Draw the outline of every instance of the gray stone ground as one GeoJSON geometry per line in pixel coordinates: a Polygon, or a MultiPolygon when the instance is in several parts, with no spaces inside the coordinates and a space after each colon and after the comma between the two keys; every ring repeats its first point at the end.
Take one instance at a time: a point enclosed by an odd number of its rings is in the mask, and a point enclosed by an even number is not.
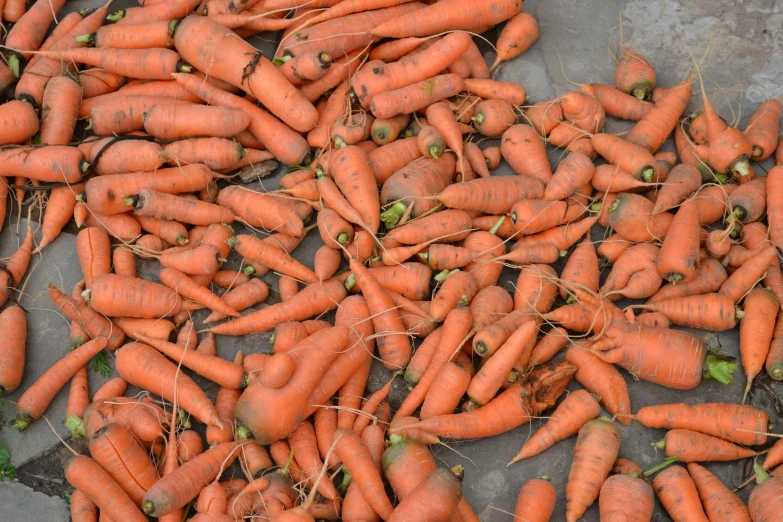
{"type": "MultiPolygon", "coordinates": [[[[697,62],[710,49],[701,65],[706,91],[724,118],[744,124],[758,104],[769,98],[783,96],[783,3],[770,0],[719,1],[605,0],[528,0],[522,8],[535,14],[541,23],[541,39],[526,53],[501,69],[498,78],[523,84],[533,102],[558,96],[577,87],[570,83],[613,82],[615,62],[610,52],[618,53],[621,15],[625,44],[644,53],[656,67],[659,85],[669,86],[688,76],[694,70],[691,52],[697,62]]],[[[445,465],[465,465],[464,493],[483,521],[509,521],[518,490],[526,480],[543,475],[551,476],[559,496],[554,520],[564,520],[564,494],[575,438],[563,441],[542,455],[506,469],[505,465],[543,420],[488,440],[447,442],[433,450],[445,465]]],[[[0,430],[0,441],[10,450],[20,483],[0,483],[0,520],[68,520],[65,499],[69,490],[59,462],[70,453],[58,439],[69,434],[63,426],[66,392],[61,393],[46,413],[54,430],[42,419],[21,434],[7,428],[0,430]]],[[[82,277],[74,251],[75,230],[68,230],[33,261],[20,303],[29,311],[27,361],[22,391],[66,352],[68,327],[46,296],[44,285],[50,281],[67,290],[82,277]]],[[[725,387],[714,381],[704,381],[696,390],[685,392],[670,390],[626,376],[634,410],[646,405],[676,402],[740,401],[745,378],[740,373],[732,384],[725,387]]],[[[648,430],[635,423],[630,427],[619,426],[623,439],[620,454],[648,468],[664,457],[649,444],[663,437],[664,430],[648,430]]],[[[219,355],[229,358],[241,347],[246,353],[271,350],[267,333],[239,339],[218,338],[219,355]]],[[[752,463],[742,461],[706,466],[734,487],[746,479],[752,463]]],[[[14,252],[26,225],[25,220],[18,226],[7,221],[0,239],[0,257],[14,252]]],[[[776,410],[772,394],[757,387],[751,402],[771,414],[771,423],[779,428],[783,420],[776,410]]],[[[310,236],[294,255],[309,266],[320,241],[310,236]]],[[[737,356],[737,330],[718,335],[723,351],[737,356]]],[[[389,375],[380,367],[374,369],[369,385],[372,392],[387,382],[389,375]]],[[[140,263],[140,274],[149,279],[156,279],[155,262],[140,263]]],[[[9,420],[20,391],[8,397],[1,411],[9,420]]],[[[94,0],[68,1],[68,11],[98,5],[94,0]]],[[[276,35],[252,39],[259,48],[270,50],[276,35]]],[[[391,400],[397,405],[407,392],[398,381],[392,391],[391,400]]],[[[90,388],[96,390],[105,379],[90,372],[90,388]]],[[[627,129],[629,125],[613,121],[607,129],[615,133],[627,129]]],[[[658,503],[654,520],[670,520],[658,503]]],[[[583,518],[587,521],[598,521],[596,505],[583,518]]],[[[267,190],[276,188],[278,176],[263,181],[267,190]]],[[[66,441],[77,451],[84,452],[84,441],[66,441]]],[[[516,274],[509,271],[502,277],[506,285],[515,280],[516,274]]],[[[767,382],[772,392],[783,393],[783,386],[767,382]]],[[[701,101],[695,96],[688,110],[700,107],[701,101]]],[[[495,59],[489,47],[484,45],[489,63],[495,59]]],[[[594,230],[594,240],[600,240],[606,232],[594,230]]],[[[216,388],[200,381],[212,395],[216,388]]],[[[496,29],[484,36],[494,41],[496,29]]],[[[266,276],[275,289],[276,276],[266,276]]],[[[497,174],[511,172],[505,164],[497,174]]],[[[560,153],[552,151],[551,159],[556,162],[560,153]]],[[[118,10],[127,2],[114,2],[118,10]]],[[[739,494],[747,500],[748,488],[739,494]]]]}

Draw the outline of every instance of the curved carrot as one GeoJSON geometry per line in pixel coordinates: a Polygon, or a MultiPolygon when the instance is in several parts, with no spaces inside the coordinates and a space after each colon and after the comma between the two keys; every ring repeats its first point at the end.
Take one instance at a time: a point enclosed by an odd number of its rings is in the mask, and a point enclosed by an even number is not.
{"type": "Polygon", "coordinates": [[[746,374],[747,382],[743,398],[744,402],[752,386],[753,380],[762,370],[770,350],[776,320],[780,306],[778,300],[771,291],[761,288],[755,288],[750,291],[744,300],[745,315],[740,322],[740,353],[742,361],[742,366],[746,374]]]}
{"type": "Polygon", "coordinates": [[[675,520],[686,520],[696,522],[709,522],[704,512],[695,483],[684,467],[678,466],[672,466],[656,474],[652,482],[655,493],[671,517],[675,520]]]}
{"type": "Polygon", "coordinates": [[[122,489],[100,465],[88,457],[79,455],[67,458],[64,464],[65,476],[69,483],[80,491],[90,500],[114,520],[126,520],[130,522],[143,522],[146,518],[129,497],[122,489]]]}
{"type": "Polygon", "coordinates": [[[178,368],[174,363],[170,362],[156,350],[146,345],[138,343],[130,343],[117,351],[116,366],[120,376],[129,383],[148,390],[153,390],[168,400],[173,400],[176,393],[182,408],[189,412],[200,421],[208,425],[221,426],[221,422],[214,406],[201,389],[188,377],[181,373],[177,376],[178,368]]]}
{"type": "Polygon", "coordinates": [[[604,408],[611,414],[617,416],[617,421],[630,426],[630,419],[626,417],[631,414],[630,400],[625,382],[618,370],[611,365],[602,361],[586,347],[575,345],[566,352],[566,360],[578,368],[574,378],[590,392],[600,397],[600,401],[604,408]]]}
{"type": "Polygon", "coordinates": [[[626,141],[645,148],[652,153],[658,150],[666,139],[678,125],[678,121],[685,109],[691,97],[692,91],[691,83],[693,78],[689,77],[666,91],[665,95],[655,103],[655,107],[642,117],[626,136],[626,141]]]}

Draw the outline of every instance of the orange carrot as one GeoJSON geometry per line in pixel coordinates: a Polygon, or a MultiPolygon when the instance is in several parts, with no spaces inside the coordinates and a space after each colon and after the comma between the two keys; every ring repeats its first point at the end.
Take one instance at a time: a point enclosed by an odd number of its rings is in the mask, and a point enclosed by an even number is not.
{"type": "Polygon", "coordinates": [[[677,125],[678,121],[690,99],[692,91],[691,76],[668,90],[661,100],[657,101],[654,108],[644,115],[625,138],[628,142],[644,148],[653,153],[658,150],[677,125]]]}
{"type": "Polygon", "coordinates": [[[704,512],[695,483],[684,467],[678,466],[672,466],[657,474],[652,483],[656,494],[670,516],[675,520],[691,520],[695,522],[709,522],[704,512]]]}
{"type": "Polygon", "coordinates": [[[595,502],[617,456],[621,439],[620,433],[614,425],[606,420],[599,419],[587,422],[580,430],[574,451],[574,455],[566,488],[566,521],[574,522],[582,516],[589,506],[595,502]]]}
{"type": "Polygon", "coordinates": [[[600,401],[604,408],[611,414],[617,416],[618,421],[626,425],[630,425],[630,421],[627,417],[631,412],[630,400],[625,382],[618,370],[610,364],[604,362],[589,350],[589,344],[585,346],[576,344],[566,352],[566,360],[578,367],[575,379],[589,391],[601,397],[600,401]]]}
{"type": "Polygon", "coordinates": [[[748,293],[744,300],[745,315],[740,322],[740,352],[742,360],[742,365],[747,378],[747,382],[743,398],[744,402],[752,386],[753,380],[762,370],[770,349],[770,345],[773,338],[774,327],[780,306],[776,296],[771,291],[761,288],[754,288],[748,293]]]}
{"type": "Polygon", "coordinates": [[[550,482],[548,478],[536,478],[527,481],[522,487],[518,495],[515,506],[514,515],[517,519],[524,520],[531,522],[544,522],[550,520],[555,507],[556,495],[555,488],[550,482]]]}
{"type": "Polygon", "coordinates": [[[505,132],[501,140],[501,152],[503,157],[517,174],[535,177],[547,184],[552,177],[552,172],[543,142],[540,137],[532,127],[525,125],[515,125],[505,132]]]}
{"type": "Polygon", "coordinates": [[[599,499],[600,516],[607,520],[615,519],[642,520],[651,520],[655,508],[653,490],[647,481],[642,478],[623,474],[618,474],[608,478],[601,487],[599,499]],[[634,501],[629,501],[630,497],[634,501]]]}
{"type": "Polygon", "coordinates": [[[774,152],[779,140],[780,117],[782,108],[780,100],[774,99],[770,99],[761,104],[749,121],[744,131],[745,135],[752,145],[752,149],[751,158],[756,161],[762,161],[771,156],[774,152]]]}
{"type": "Polygon", "coordinates": [[[88,457],[79,455],[68,457],[64,463],[65,476],[69,483],[80,491],[90,500],[114,520],[125,520],[135,522],[143,522],[146,518],[136,506],[134,502],[99,464],[88,457]]]}
{"type": "Polygon", "coordinates": [[[83,367],[96,355],[107,346],[106,338],[99,338],[88,342],[78,347],[61,359],[46,371],[32,386],[28,388],[19,400],[16,407],[17,415],[13,425],[15,429],[22,431],[32,422],[40,418],[56,395],[69,379],[73,377],[79,369],[83,367]]]}
{"type": "Polygon", "coordinates": [[[731,521],[744,522],[750,522],[751,518],[744,502],[740,499],[713,474],[698,464],[694,463],[687,463],[688,471],[695,484],[708,519],[715,522],[727,522],[731,521]]]}
{"type": "Polygon", "coordinates": [[[373,97],[369,107],[374,116],[381,118],[390,118],[402,114],[408,114],[426,107],[433,103],[458,94],[464,87],[463,81],[457,74],[445,74],[434,76],[426,80],[393,90],[383,92],[373,97]]]}

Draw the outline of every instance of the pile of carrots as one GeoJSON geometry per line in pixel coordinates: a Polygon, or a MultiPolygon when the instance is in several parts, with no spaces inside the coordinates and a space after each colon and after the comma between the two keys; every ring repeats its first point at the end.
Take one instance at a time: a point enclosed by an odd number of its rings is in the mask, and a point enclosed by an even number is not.
{"type": "MultiPolygon", "coordinates": [[[[84,279],[71,290],[47,284],[48,297],[71,322],[69,351],[17,399],[13,428],[21,431],[42,417],[57,394],[69,385],[66,427],[88,441],[89,453],[65,460],[73,521],[161,521],[253,519],[279,521],[478,521],[462,492],[462,468],[441,469],[427,447],[447,439],[477,439],[501,434],[545,415],[549,419],[507,464],[511,468],[574,435],[578,436],[566,484],[566,521],[575,522],[597,501],[601,520],[651,521],[655,494],[674,521],[781,521],[783,490],[783,439],[770,447],[769,414],[745,403],[759,374],[783,381],[783,275],[777,253],[783,244],[783,149],[778,143],[782,104],[776,98],[761,105],[742,131],[717,115],[697,73],[668,88],[657,85],[655,69],[643,55],[623,46],[614,85],[588,84],[555,99],[530,103],[523,85],[493,80],[493,72],[528,49],[538,37],[538,22],[515,0],[147,0],[129,10],[111,13],[110,5],[57,18],[65,0],[4,0],[1,19],[11,24],[2,49],[0,84],[11,100],[0,106],[0,205],[4,216],[10,193],[19,203],[45,207],[39,231],[32,228],[0,272],[0,397],[19,388],[25,368],[26,312],[19,303],[29,266],[73,219],[79,230],[75,244],[84,279]],[[746,380],[744,403],[661,404],[633,410],[622,372],[676,390],[691,390],[707,377],[729,384],[740,367],[746,380]],[[649,471],[619,456],[622,423],[669,430],[658,446],[669,459],[649,471]],[[700,463],[762,456],[748,506],[700,463]],[[739,326],[741,362],[715,351],[698,335],[675,327],[721,332],[739,326]],[[271,354],[252,337],[232,361],[217,355],[216,336],[242,336],[273,331],[271,354]],[[109,351],[119,376],[90,394],[88,363],[109,351]],[[263,31],[283,31],[275,57],[266,57],[245,40],[263,31]],[[477,45],[478,35],[500,24],[495,63],[488,65],[477,45]],[[300,263],[291,254],[315,228],[323,243],[312,258],[300,263]],[[365,398],[370,367],[375,358],[390,372],[387,384],[365,398]],[[278,162],[288,166],[275,191],[244,185],[275,171],[278,162]],[[398,374],[411,391],[393,412],[387,397],[398,374]],[[157,281],[137,277],[136,257],[161,264],[157,281]],[[603,133],[607,117],[636,122],[624,136],[603,133]],[[519,272],[511,293],[497,284],[504,266],[519,272]],[[695,85],[700,85],[701,111],[684,115],[695,85]],[[193,373],[220,386],[214,399],[192,378],[193,373]],[[756,164],[774,155],[778,164],[761,177],[756,164]],[[260,307],[268,298],[271,272],[280,301],[260,307]],[[589,232],[600,225],[612,233],[594,244],[589,232]],[[547,156],[547,144],[563,152],[554,169],[547,156]],[[237,270],[223,267],[233,251],[243,260],[237,270]],[[559,399],[573,378],[584,388],[559,399]],[[515,175],[492,175],[504,159],[515,175]],[[677,152],[660,151],[672,132],[677,152]],[[236,461],[245,478],[227,478],[236,461]],[[74,138],[79,120],[90,137],[74,138]],[[126,398],[128,385],[147,393],[126,398]]],[[[551,520],[556,488],[544,478],[525,483],[513,512],[518,520],[551,520]]]]}

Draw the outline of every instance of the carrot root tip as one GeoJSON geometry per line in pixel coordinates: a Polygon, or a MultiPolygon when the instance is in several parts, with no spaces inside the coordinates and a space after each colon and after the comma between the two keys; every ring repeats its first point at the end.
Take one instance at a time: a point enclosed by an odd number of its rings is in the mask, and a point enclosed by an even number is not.
{"type": "Polygon", "coordinates": [[[72,434],[73,438],[85,438],[85,433],[84,420],[72,414],[68,414],[66,418],[65,426],[72,434]]]}

